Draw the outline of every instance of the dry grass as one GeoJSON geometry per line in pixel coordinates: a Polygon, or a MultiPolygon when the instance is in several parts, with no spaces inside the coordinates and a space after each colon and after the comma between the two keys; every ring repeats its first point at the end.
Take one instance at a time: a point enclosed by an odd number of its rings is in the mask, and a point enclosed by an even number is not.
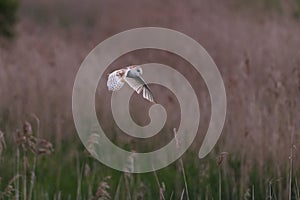
{"type": "MultiPolygon", "coordinates": [[[[153,1],[143,2],[134,0],[129,3],[124,1],[109,1],[89,2],[83,5],[81,1],[74,0],[71,7],[68,1],[42,1],[30,0],[22,2],[16,38],[8,45],[0,49],[0,129],[7,133],[13,133],[16,127],[20,127],[22,122],[30,118],[30,113],[35,113],[41,122],[40,137],[51,137],[58,151],[63,150],[63,141],[74,140],[75,131],[71,111],[71,93],[76,72],[87,53],[98,43],[111,35],[127,29],[143,26],[161,26],[181,31],[199,41],[207,50],[218,65],[224,79],[228,100],[228,109],[227,118],[223,133],[217,149],[212,154],[217,155],[222,151],[229,152],[228,163],[222,164],[222,178],[228,181],[235,182],[236,192],[232,191],[240,199],[247,195],[253,199],[254,194],[264,190],[264,184],[267,179],[277,180],[275,190],[277,199],[287,199],[298,192],[300,162],[297,155],[300,144],[299,104],[300,94],[300,34],[299,21],[292,17],[293,1],[267,1],[276,4],[270,10],[258,3],[247,4],[243,1],[232,0],[225,2],[220,0],[212,1],[153,1]],[[255,185],[249,185],[253,178],[251,174],[255,170],[259,178],[255,185]]],[[[202,118],[198,141],[202,139],[210,114],[210,102],[204,83],[198,84],[199,75],[191,74],[186,69],[191,65],[169,54],[151,50],[126,55],[114,62],[110,70],[127,64],[158,61],[171,65],[187,76],[197,91],[202,113],[202,118]]],[[[149,141],[134,140],[121,135],[121,131],[110,123],[111,114],[106,108],[109,99],[98,93],[96,98],[98,103],[99,118],[111,134],[110,137],[117,141],[137,150],[144,145],[157,148],[172,138],[172,134],[161,134],[149,141]]],[[[172,130],[178,119],[172,110],[176,111],[177,104],[172,94],[166,92],[161,96],[163,89],[154,86],[153,90],[161,102],[170,110],[171,116],[167,129],[172,130]]],[[[222,182],[221,188],[225,195],[231,189],[222,182]]],[[[13,141],[13,134],[5,134],[7,143],[13,141]]],[[[0,134],[0,156],[5,143],[1,142],[1,131],[0,134]]],[[[103,88],[105,78],[99,82],[99,90],[103,88]]],[[[199,149],[199,144],[195,142],[193,149],[199,149]]],[[[35,142],[43,146],[44,142],[40,140],[35,142]]],[[[145,105],[136,104],[138,110],[145,105]]],[[[181,187],[177,195],[184,194],[181,187]]],[[[208,188],[206,192],[208,196],[212,191],[208,188]]],[[[27,148],[31,150],[29,138],[27,148]]],[[[148,120],[141,117],[142,122],[148,120]]],[[[37,149],[31,149],[35,154],[37,149]]],[[[185,193],[190,191],[185,188],[185,193]]]]}

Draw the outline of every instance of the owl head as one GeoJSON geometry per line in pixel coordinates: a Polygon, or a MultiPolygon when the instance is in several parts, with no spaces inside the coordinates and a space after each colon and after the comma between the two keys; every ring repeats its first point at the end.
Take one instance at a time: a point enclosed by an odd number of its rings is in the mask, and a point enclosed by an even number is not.
{"type": "Polygon", "coordinates": [[[139,66],[138,65],[135,69],[137,73],[141,76],[143,72],[141,67],[139,66]]]}
{"type": "Polygon", "coordinates": [[[128,73],[128,77],[130,77],[134,78],[139,77],[141,76],[143,72],[141,67],[139,66],[134,66],[130,67],[130,69],[128,73]]]}

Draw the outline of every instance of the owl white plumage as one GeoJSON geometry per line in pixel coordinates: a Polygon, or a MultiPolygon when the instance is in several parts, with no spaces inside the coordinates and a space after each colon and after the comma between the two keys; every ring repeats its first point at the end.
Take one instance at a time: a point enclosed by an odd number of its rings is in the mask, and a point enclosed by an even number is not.
{"type": "Polygon", "coordinates": [[[108,78],[107,85],[109,91],[116,91],[120,89],[121,89],[125,82],[131,87],[139,94],[143,91],[143,98],[144,98],[151,102],[155,103],[152,92],[141,76],[142,74],[142,70],[140,66],[130,66],[125,68],[117,70],[109,74],[108,78]]]}
{"type": "Polygon", "coordinates": [[[109,74],[108,78],[107,85],[109,91],[116,91],[120,89],[121,89],[121,88],[124,84],[124,82],[121,77],[119,72],[117,71],[115,71],[110,74],[109,74]]]}

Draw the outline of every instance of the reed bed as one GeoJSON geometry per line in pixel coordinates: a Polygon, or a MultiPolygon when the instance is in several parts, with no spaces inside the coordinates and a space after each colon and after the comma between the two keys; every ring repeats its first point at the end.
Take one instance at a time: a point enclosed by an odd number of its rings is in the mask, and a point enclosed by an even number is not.
{"type": "MultiPolygon", "coordinates": [[[[201,0],[177,1],[172,0],[143,2],[136,0],[130,2],[105,0],[83,4],[78,0],[73,0],[71,6],[68,0],[41,1],[29,0],[21,2],[14,40],[3,43],[0,50],[0,199],[258,199],[299,199],[300,165],[299,157],[300,139],[299,129],[300,109],[300,29],[297,17],[297,1],[283,1],[277,0],[254,1],[232,0],[225,2],[220,0],[212,1],[201,0]],[[153,173],[139,174],[122,173],[108,168],[93,159],[81,144],[74,127],[71,108],[71,93],[77,70],[85,57],[94,46],[108,37],[121,31],[142,26],[158,26],[178,30],[192,37],[203,45],[217,64],[224,80],[228,103],[227,115],[223,133],[217,145],[207,158],[200,161],[197,157],[197,153],[206,130],[210,116],[210,106],[209,95],[201,76],[193,72],[190,64],[172,54],[155,50],[135,51],[121,57],[108,67],[107,72],[125,65],[135,63],[160,62],[172,66],[188,78],[197,94],[201,110],[201,121],[197,138],[192,146],[182,158],[166,168],[153,173]]],[[[174,95],[166,89],[152,84],[154,94],[170,114],[166,126],[160,134],[146,141],[127,137],[112,121],[112,115],[109,109],[109,93],[104,94],[106,77],[101,77],[96,97],[96,107],[99,120],[112,140],[123,148],[134,151],[146,151],[159,148],[174,137],[173,128],[178,128],[178,103],[174,95]]],[[[146,124],[149,120],[145,114],[149,106],[139,102],[138,96],[133,96],[131,109],[135,121],[146,124]]]]}

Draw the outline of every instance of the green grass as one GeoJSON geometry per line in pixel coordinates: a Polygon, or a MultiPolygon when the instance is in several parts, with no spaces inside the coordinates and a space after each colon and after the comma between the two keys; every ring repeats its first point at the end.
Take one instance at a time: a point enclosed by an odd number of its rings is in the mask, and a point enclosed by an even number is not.
{"type": "MultiPolygon", "coordinates": [[[[182,159],[184,168],[180,164],[180,160],[163,169],[154,173],[134,174],[127,174],[108,168],[97,161],[88,154],[79,141],[75,140],[64,141],[61,149],[54,150],[51,154],[39,155],[35,154],[28,150],[24,151],[21,146],[17,146],[13,141],[8,141],[0,159],[0,196],[4,192],[12,178],[21,175],[12,183],[13,189],[8,199],[14,198],[19,191],[19,199],[24,199],[24,156],[27,160],[26,169],[26,183],[27,199],[30,190],[31,180],[31,172],[34,171],[35,177],[32,193],[32,199],[90,199],[97,194],[104,195],[106,191],[112,199],[160,199],[160,188],[162,189],[164,184],[163,197],[166,199],[179,199],[185,187],[186,182],[190,199],[239,199],[282,199],[286,197],[288,188],[288,175],[283,169],[281,176],[277,175],[274,165],[270,162],[266,162],[261,173],[256,164],[250,166],[246,174],[242,174],[245,167],[241,160],[243,160],[241,156],[237,154],[226,156],[219,166],[217,162],[217,153],[211,153],[210,156],[203,160],[199,160],[196,153],[188,151],[182,159]],[[185,183],[182,170],[185,169],[186,181],[185,183]],[[34,158],[38,158],[34,170],[34,158]],[[19,150],[20,156],[18,160],[17,153],[19,150]],[[244,181],[242,177],[248,177],[244,181]]],[[[299,180],[299,171],[295,170],[292,180],[292,200],[299,196],[299,190],[295,180],[299,180]]],[[[101,197],[94,199],[105,199],[107,198],[101,197]]],[[[186,192],[185,194],[183,199],[187,199],[186,192]]],[[[288,162],[285,169],[289,169],[288,162]]]]}

